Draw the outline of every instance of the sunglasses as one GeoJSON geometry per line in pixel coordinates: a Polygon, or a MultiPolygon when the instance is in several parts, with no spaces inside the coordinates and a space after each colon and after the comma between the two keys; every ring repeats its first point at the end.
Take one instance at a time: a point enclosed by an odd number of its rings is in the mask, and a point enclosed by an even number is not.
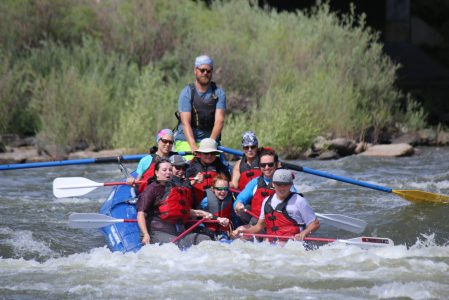
{"type": "Polygon", "coordinates": [[[257,146],[255,145],[253,146],[243,146],[243,150],[247,151],[251,149],[252,150],[258,149],[257,148],[257,146]]]}
{"type": "Polygon", "coordinates": [[[165,144],[169,144],[172,145],[175,143],[171,140],[163,139],[161,137],[160,141],[165,144]]]}
{"type": "Polygon", "coordinates": [[[186,170],[187,168],[187,166],[178,166],[174,165],[175,169],[178,170],[186,170]]]}
{"type": "Polygon", "coordinates": [[[197,70],[199,70],[201,74],[205,73],[209,74],[212,73],[213,69],[201,68],[197,68],[197,70]]]}
{"type": "Polygon", "coordinates": [[[201,153],[202,155],[207,156],[215,156],[219,153],[215,152],[209,152],[207,153],[201,153]]]}
{"type": "Polygon", "coordinates": [[[220,191],[229,191],[229,187],[214,187],[215,190],[220,191]]]}
{"type": "Polygon", "coordinates": [[[271,168],[274,167],[275,163],[273,162],[269,162],[271,163],[261,163],[259,164],[260,168],[264,168],[268,166],[269,167],[271,168]]]}

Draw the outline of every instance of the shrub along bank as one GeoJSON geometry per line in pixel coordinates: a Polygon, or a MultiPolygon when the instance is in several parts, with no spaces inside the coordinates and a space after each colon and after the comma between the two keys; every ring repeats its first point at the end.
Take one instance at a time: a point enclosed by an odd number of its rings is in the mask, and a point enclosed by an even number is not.
{"type": "Polygon", "coordinates": [[[282,152],[298,153],[307,148],[317,135],[323,134],[377,142],[383,130],[395,124],[412,130],[425,127],[425,113],[413,100],[403,95],[394,85],[397,67],[384,55],[376,33],[365,27],[364,16],[348,15],[341,18],[329,11],[328,5],[321,5],[308,12],[289,13],[263,10],[247,1],[214,1],[208,8],[201,2],[166,0],[93,1],[47,0],[38,1],[20,0],[3,0],[0,5],[0,133],[36,134],[40,143],[57,145],[64,151],[69,151],[83,143],[95,149],[128,147],[141,152],[154,142],[152,138],[159,128],[176,126],[177,97],[182,87],[193,79],[192,66],[195,56],[208,52],[215,60],[215,81],[227,91],[228,109],[222,144],[238,148],[242,131],[255,130],[262,144],[274,146],[282,152]]]}

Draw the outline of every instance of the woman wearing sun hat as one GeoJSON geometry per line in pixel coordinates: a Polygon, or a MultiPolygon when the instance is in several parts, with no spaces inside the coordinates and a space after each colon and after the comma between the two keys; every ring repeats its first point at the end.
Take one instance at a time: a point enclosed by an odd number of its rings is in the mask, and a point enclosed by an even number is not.
{"type": "Polygon", "coordinates": [[[232,173],[231,187],[241,190],[245,188],[246,184],[254,178],[259,177],[261,173],[258,162],[258,151],[259,153],[258,144],[258,139],[253,131],[245,131],[242,137],[242,146],[244,153],[243,157],[235,163],[232,173]]]}
{"type": "Polygon", "coordinates": [[[218,150],[216,141],[210,138],[206,138],[201,141],[197,150],[196,149],[197,156],[191,161],[186,173],[186,177],[191,178],[198,178],[193,183],[193,187],[195,204],[194,207],[198,207],[203,198],[206,196],[206,190],[212,186],[213,179],[220,173],[224,173],[229,178],[231,177],[226,166],[222,163],[217,155],[223,152],[218,150]]]}

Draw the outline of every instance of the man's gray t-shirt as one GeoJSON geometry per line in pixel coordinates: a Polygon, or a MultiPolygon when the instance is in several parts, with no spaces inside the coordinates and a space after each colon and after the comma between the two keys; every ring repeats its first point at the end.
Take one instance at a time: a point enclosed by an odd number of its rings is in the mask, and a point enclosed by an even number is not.
{"type": "MultiPolygon", "coordinates": [[[[286,208],[288,215],[294,219],[298,224],[306,224],[306,227],[315,220],[316,216],[313,210],[308,203],[306,199],[302,197],[298,194],[294,193],[288,201],[286,208]]],[[[282,202],[274,194],[271,201],[271,205],[274,210],[277,205],[282,202]]],[[[263,202],[261,212],[259,219],[264,221],[265,215],[264,208],[267,201],[269,197],[266,197],[263,202]]]]}
{"type": "MultiPolygon", "coordinates": [[[[191,112],[192,108],[191,96],[192,90],[188,84],[181,92],[179,96],[178,103],[178,112],[191,112]]],[[[216,105],[216,109],[226,110],[226,96],[224,92],[221,88],[217,87],[215,93],[218,98],[216,105]]],[[[194,128],[192,128],[194,136],[197,142],[200,142],[202,139],[210,137],[212,130],[208,131],[205,131],[194,128]]],[[[211,87],[204,93],[202,93],[197,90],[196,91],[206,104],[210,101],[214,101],[211,96],[212,94],[212,88],[211,87]]],[[[175,136],[175,140],[186,141],[185,135],[184,135],[182,126],[183,125],[179,124],[175,136]]]]}

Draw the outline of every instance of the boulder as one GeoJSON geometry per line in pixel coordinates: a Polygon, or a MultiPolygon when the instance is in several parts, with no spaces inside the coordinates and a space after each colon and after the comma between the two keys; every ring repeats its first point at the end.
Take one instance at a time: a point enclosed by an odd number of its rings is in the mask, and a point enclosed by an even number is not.
{"type": "Polygon", "coordinates": [[[321,160],[325,160],[338,159],[340,157],[338,153],[334,150],[326,150],[316,157],[317,159],[321,160]]]}
{"type": "Polygon", "coordinates": [[[400,144],[379,145],[375,145],[371,147],[370,147],[364,152],[359,155],[368,156],[392,157],[409,156],[410,156],[414,154],[414,149],[411,145],[404,143],[400,144]]]}
{"type": "Polygon", "coordinates": [[[437,141],[437,134],[435,130],[431,129],[425,129],[417,131],[417,134],[419,138],[419,144],[422,145],[436,145],[437,141]]]}
{"type": "Polygon", "coordinates": [[[354,154],[357,145],[355,141],[350,139],[342,138],[336,138],[331,141],[329,146],[329,150],[335,150],[338,154],[338,155],[342,157],[354,154]]]}
{"type": "Polygon", "coordinates": [[[420,139],[417,133],[411,132],[410,133],[406,133],[397,137],[392,140],[392,144],[401,144],[403,143],[413,145],[418,145],[420,140],[420,139]]]}
{"type": "Polygon", "coordinates": [[[438,134],[437,140],[437,144],[445,146],[445,145],[449,145],[449,132],[444,131],[440,131],[438,134]]]}
{"type": "Polygon", "coordinates": [[[13,151],[5,153],[1,153],[0,156],[0,164],[22,163],[31,162],[37,162],[48,161],[50,157],[46,156],[40,156],[38,153],[37,149],[34,147],[21,147],[19,148],[13,148],[13,151]]]}

